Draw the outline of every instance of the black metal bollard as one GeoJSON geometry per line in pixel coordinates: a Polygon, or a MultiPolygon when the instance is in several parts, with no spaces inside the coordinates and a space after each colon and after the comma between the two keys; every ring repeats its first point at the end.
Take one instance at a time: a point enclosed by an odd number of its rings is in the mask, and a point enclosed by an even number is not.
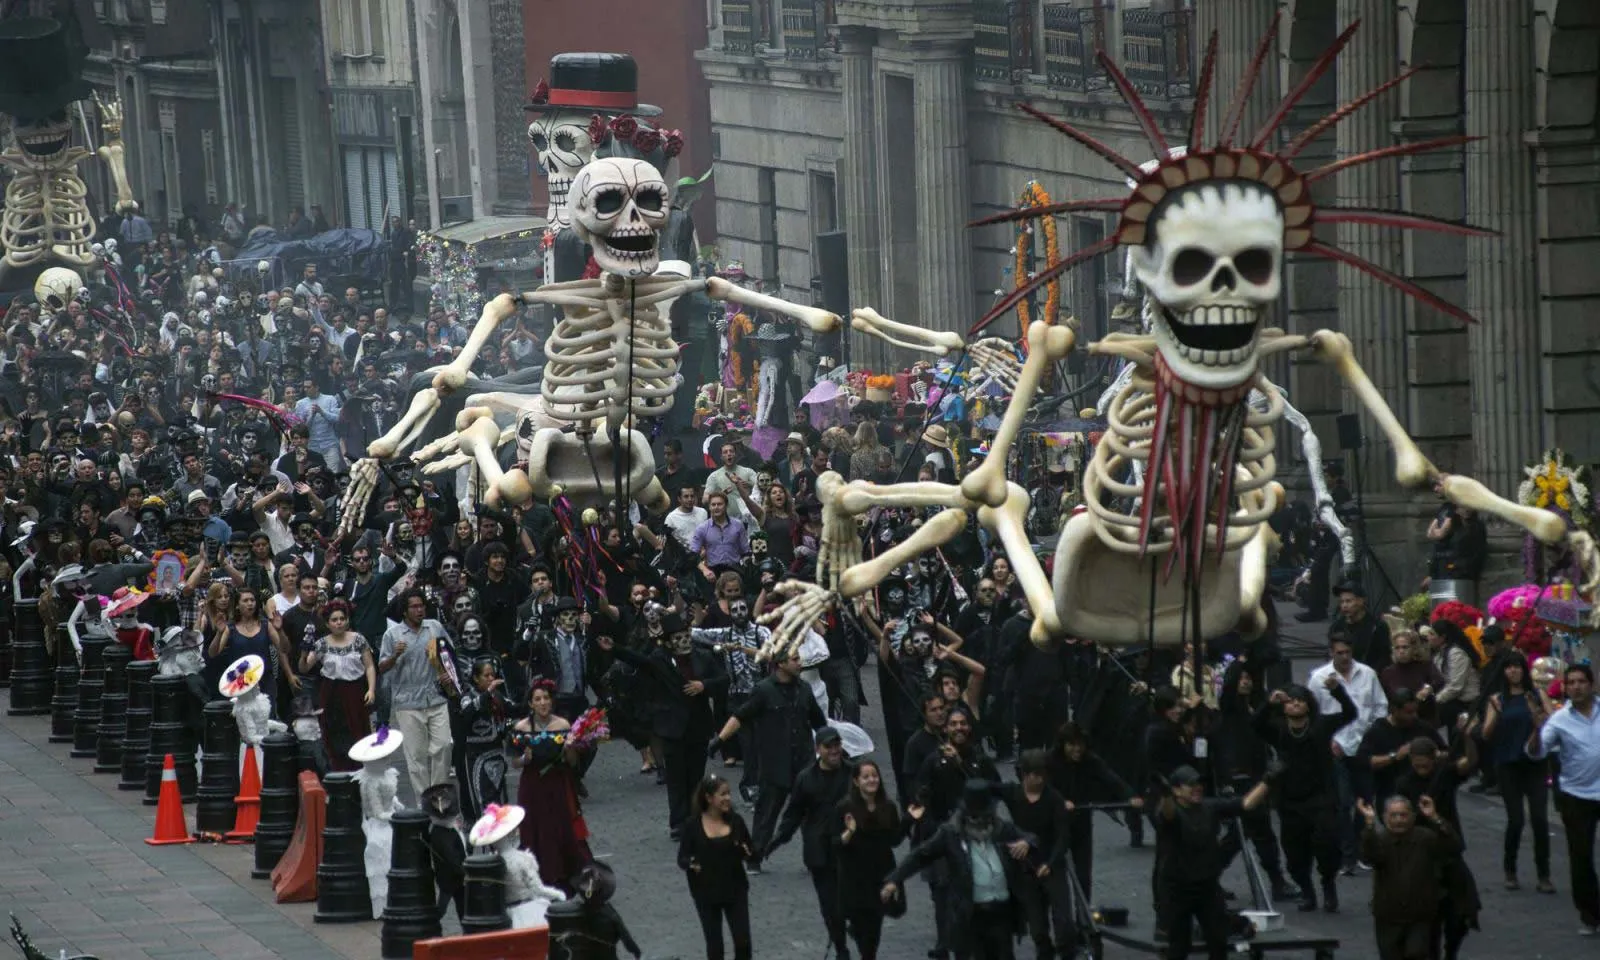
{"type": "Polygon", "coordinates": [[[145,770],[146,754],[149,748],[153,695],[151,684],[157,669],[156,661],[140,661],[129,664],[126,670],[128,693],[125,730],[121,753],[121,776],[117,789],[124,791],[145,791],[145,770]]]}
{"type": "Polygon", "coordinates": [[[225,834],[234,829],[236,818],[235,800],[239,785],[239,733],[232,712],[232,702],[223,700],[207,704],[204,709],[204,735],[201,776],[197,791],[195,833],[200,834],[225,834]]]}
{"type": "MultiPolygon", "coordinates": [[[[259,820],[255,836],[255,857],[252,878],[268,879],[292,841],[299,812],[298,772],[298,744],[293,735],[285,732],[271,733],[262,742],[263,771],[259,820]]],[[[359,820],[359,798],[357,815],[359,820]]]]}
{"type": "Polygon", "coordinates": [[[505,903],[505,863],[497,852],[470,854],[463,863],[464,883],[464,895],[463,914],[460,920],[463,934],[477,934],[510,929],[510,920],[505,903]]]}
{"type": "Polygon", "coordinates": [[[82,637],[80,641],[82,649],[82,658],[78,688],[78,697],[73,726],[73,745],[69,756],[76,758],[94,758],[97,754],[98,731],[102,710],[102,699],[105,677],[104,656],[111,641],[100,637],[82,637]]]}
{"type": "Polygon", "coordinates": [[[54,651],[54,693],[51,703],[51,731],[48,742],[57,743],[74,743],[74,716],[78,700],[78,687],[80,672],[76,653],[65,625],[57,628],[54,651]]]}
{"type": "Polygon", "coordinates": [[[183,721],[183,698],[187,693],[184,677],[157,677],[151,683],[153,702],[149,746],[145,755],[145,806],[158,805],[164,759],[167,754],[173,755],[182,799],[185,803],[195,802],[197,787],[194,751],[183,721]]]}
{"type": "Polygon", "coordinates": [[[13,608],[11,697],[7,713],[14,716],[32,716],[50,713],[54,684],[54,677],[48,653],[44,643],[44,630],[36,599],[19,600],[13,608]]]}
{"type": "Polygon", "coordinates": [[[126,715],[128,698],[126,670],[132,663],[132,651],[118,642],[106,647],[104,658],[104,686],[101,698],[101,716],[97,731],[95,773],[120,773],[122,744],[126,734],[126,715]]]}
{"type": "Polygon", "coordinates": [[[427,845],[427,836],[431,826],[430,817],[424,811],[407,809],[395,814],[391,819],[393,848],[388,876],[388,894],[382,918],[381,939],[381,957],[402,960],[412,957],[415,941],[441,936],[442,932],[430,851],[427,845]]]}
{"type": "Polygon", "coordinates": [[[371,920],[372,907],[364,863],[366,839],[362,826],[362,814],[359,784],[352,772],[331,773],[322,781],[327,794],[327,810],[323,835],[322,860],[317,869],[318,905],[313,920],[319,923],[345,923],[371,920]]]}

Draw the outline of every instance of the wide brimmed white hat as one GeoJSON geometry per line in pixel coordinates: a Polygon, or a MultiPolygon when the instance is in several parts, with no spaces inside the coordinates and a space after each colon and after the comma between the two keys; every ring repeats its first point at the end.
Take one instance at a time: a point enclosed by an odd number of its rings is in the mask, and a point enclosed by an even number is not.
{"type": "Polygon", "coordinates": [[[252,654],[238,659],[225,670],[218,684],[219,690],[222,695],[231,699],[241,696],[256,688],[264,675],[265,663],[260,656],[252,654]]]}
{"type": "Polygon", "coordinates": [[[387,758],[402,746],[404,738],[400,731],[383,724],[377,731],[357,741],[348,751],[349,760],[363,764],[372,763],[387,758]]]}
{"type": "Polygon", "coordinates": [[[485,813],[473,826],[469,834],[469,843],[474,846],[489,846],[504,838],[517,829],[525,818],[525,809],[517,805],[502,805],[490,804],[485,809],[485,813]]]}

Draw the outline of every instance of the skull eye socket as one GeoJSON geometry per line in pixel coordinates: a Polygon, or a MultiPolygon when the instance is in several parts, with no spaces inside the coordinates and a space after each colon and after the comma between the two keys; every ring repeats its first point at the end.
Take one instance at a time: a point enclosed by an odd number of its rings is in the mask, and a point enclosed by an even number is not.
{"type": "Polygon", "coordinates": [[[597,213],[606,216],[615,215],[621,210],[626,200],[625,194],[621,190],[613,189],[606,189],[596,194],[594,201],[594,208],[597,213]]]}
{"type": "Polygon", "coordinates": [[[1182,286],[1191,286],[1205,279],[1211,272],[1217,260],[1211,253],[1201,249],[1189,247],[1180,250],[1173,261],[1172,272],[1174,281],[1182,286]]]}
{"type": "Polygon", "coordinates": [[[569,132],[562,131],[556,134],[554,138],[554,144],[557,149],[564,152],[574,152],[576,145],[575,137],[569,132]]]}
{"type": "Polygon", "coordinates": [[[635,198],[636,205],[641,209],[650,212],[658,212],[664,207],[664,198],[661,191],[647,188],[636,193],[635,198]]]}
{"type": "Polygon", "coordinates": [[[535,150],[539,152],[545,152],[548,148],[548,140],[543,134],[530,129],[529,134],[529,138],[535,150]]]}
{"type": "Polygon", "coordinates": [[[1271,280],[1275,265],[1275,259],[1271,251],[1263,248],[1249,248],[1234,256],[1233,263],[1238,273],[1248,282],[1255,285],[1264,285],[1271,280]]]}

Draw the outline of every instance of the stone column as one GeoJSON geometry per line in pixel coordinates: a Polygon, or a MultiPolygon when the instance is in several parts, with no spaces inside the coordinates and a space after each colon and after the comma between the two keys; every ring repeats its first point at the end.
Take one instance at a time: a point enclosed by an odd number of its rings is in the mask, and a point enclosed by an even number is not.
{"type": "Polygon", "coordinates": [[[1466,133],[1485,138],[1466,145],[1466,173],[1469,216],[1473,223],[1496,231],[1499,236],[1467,240],[1467,307],[1479,321],[1470,331],[1472,404],[1474,419],[1474,466],[1478,479],[1502,496],[1512,496],[1522,477],[1521,464],[1542,449],[1540,358],[1534,156],[1522,139],[1534,121],[1533,9],[1530,5],[1484,0],[1469,0],[1467,18],[1466,133]]]}
{"type": "MultiPolygon", "coordinates": [[[[1198,79],[1211,33],[1218,33],[1218,51],[1206,128],[1208,142],[1215,142],[1241,79],[1247,70],[1263,35],[1280,6],[1279,0],[1208,0],[1195,4],[1196,61],[1194,71],[1198,79]]],[[[1279,48],[1289,29],[1288,17],[1280,27],[1279,39],[1269,52],[1244,111],[1235,142],[1251,137],[1281,99],[1279,76],[1279,48]]]]}
{"type": "Polygon", "coordinates": [[[972,263],[971,236],[966,224],[971,215],[968,178],[969,170],[966,130],[967,90],[964,59],[958,44],[940,44],[923,47],[915,64],[915,125],[918,241],[917,260],[922,316],[914,318],[901,316],[894,318],[930,329],[965,332],[975,319],[976,299],[972,263]]]}
{"type": "Polygon", "coordinates": [[[842,26],[839,30],[844,131],[842,165],[843,216],[848,249],[850,307],[882,307],[880,231],[878,217],[877,165],[875,159],[876,130],[872,54],[874,35],[869,29],[842,26]]]}
{"type": "Polygon", "coordinates": [[[468,180],[475,218],[490,216],[499,200],[499,182],[495,133],[495,81],[491,51],[494,27],[489,3],[463,3],[459,8],[459,19],[468,148],[468,180]]]}
{"type": "MultiPolygon", "coordinates": [[[[1392,410],[1403,418],[1408,407],[1404,296],[1358,270],[1339,267],[1339,327],[1352,341],[1357,359],[1392,410]]],[[[1338,0],[1336,21],[1343,25],[1360,18],[1362,26],[1340,56],[1337,66],[1337,101],[1345,104],[1393,77],[1398,68],[1397,28],[1391,0],[1338,0]]],[[[1394,159],[1355,166],[1339,174],[1336,191],[1338,206],[1401,210],[1399,161],[1394,159]]],[[[1340,159],[1394,144],[1391,125],[1399,119],[1397,99],[1389,96],[1374,101],[1341,123],[1336,130],[1336,151],[1340,159]]],[[[1392,228],[1341,225],[1337,232],[1337,245],[1395,274],[1405,273],[1401,232],[1392,228]]],[[[1363,414],[1363,429],[1368,441],[1362,459],[1364,490],[1381,494],[1396,491],[1392,469],[1393,460],[1369,419],[1363,414]]],[[[1353,410],[1354,399],[1347,394],[1344,403],[1353,410]]]]}

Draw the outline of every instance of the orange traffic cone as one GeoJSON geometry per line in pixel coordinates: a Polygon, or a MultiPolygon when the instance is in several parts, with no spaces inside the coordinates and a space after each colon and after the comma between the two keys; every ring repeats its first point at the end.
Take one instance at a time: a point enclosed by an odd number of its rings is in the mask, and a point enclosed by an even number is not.
{"type": "Polygon", "coordinates": [[[153,836],[146,839],[146,844],[155,845],[187,844],[194,842],[187,829],[177,777],[173,755],[169,753],[165,755],[159,795],[157,814],[153,836]]]}
{"type": "Polygon", "coordinates": [[[254,744],[247,744],[244,758],[239,793],[236,797],[236,827],[226,835],[228,841],[237,843],[253,841],[259,821],[261,782],[257,764],[254,744]]]}

